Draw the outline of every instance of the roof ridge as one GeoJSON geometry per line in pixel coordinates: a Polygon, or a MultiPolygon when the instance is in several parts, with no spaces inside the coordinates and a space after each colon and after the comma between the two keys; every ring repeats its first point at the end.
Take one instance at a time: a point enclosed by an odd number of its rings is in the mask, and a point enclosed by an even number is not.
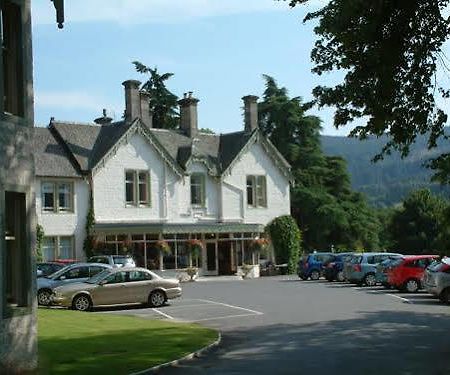
{"type": "Polygon", "coordinates": [[[53,123],[55,125],[70,125],[89,126],[96,127],[100,127],[102,126],[94,123],[82,122],[65,121],[57,120],[53,120],[52,124],[53,123]]]}

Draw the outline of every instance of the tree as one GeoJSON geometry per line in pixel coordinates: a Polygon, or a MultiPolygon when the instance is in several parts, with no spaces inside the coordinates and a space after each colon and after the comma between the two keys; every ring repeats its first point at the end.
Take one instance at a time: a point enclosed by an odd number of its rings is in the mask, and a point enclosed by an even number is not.
{"type": "MultiPolygon", "coordinates": [[[[449,0],[329,0],[320,10],[307,14],[304,21],[317,20],[318,24],[314,29],[317,39],[311,54],[315,66],[312,71],[319,75],[331,71],[344,71],[345,76],[342,82],[333,87],[319,86],[312,91],[319,106],[336,106],[334,121],[336,127],[345,125],[356,119],[363,119],[367,124],[356,127],[350,134],[363,139],[370,135],[380,136],[388,131],[389,139],[375,160],[397,148],[403,156],[407,155],[410,146],[419,134],[428,134],[428,147],[435,147],[437,139],[442,136],[447,116],[437,105],[435,92],[446,98],[450,98],[450,91],[437,83],[436,74],[439,65],[447,70],[447,61],[442,51],[443,45],[449,35],[449,18],[445,15],[449,0]]],[[[437,178],[446,183],[450,183],[450,154],[444,154],[430,165],[438,171],[437,178]]],[[[291,7],[306,3],[310,0],[290,0],[291,7]]]]}
{"type": "Polygon", "coordinates": [[[448,202],[441,198],[433,195],[429,190],[423,189],[411,193],[405,200],[402,207],[393,214],[389,228],[390,235],[393,242],[393,250],[405,253],[415,254],[426,253],[437,253],[442,247],[439,242],[441,232],[444,227],[444,214],[448,212],[449,206],[448,202]]]}
{"type": "Polygon", "coordinates": [[[310,104],[303,104],[300,97],[290,98],[286,88],[278,86],[274,78],[265,75],[266,87],[263,96],[263,100],[259,105],[260,128],[270,139],[291,165],[296,182],[291,191],[291,212],[302,232],[304,247],[307,251],[330,249],[331,245],[349,249],[362,248],[372,250],[378,248],[378,237],[379,223],[376,216],[362,195],[352,191],[346,163],[342,158],[334,156],[325,156],[322,150],[320,140],[321,121],[318,117],[306,115],[310,104]]]}
{"type": "Polygon", "coordinates": [[[272,241],[277,263],[287,263],[287,272],[291,274],[295,273],[297,270],[301,246],[301,233],[295,220],[290,215],[276,217],[272,222],[268,224],[267,229],[272,241]]]}
{"type": "Polygon", "coordinates": [[[142,85],[141,90],[147,91],[150,95],[150,99],[149,110],[151,110],[153,114],[153,127],[156,128],[175,129],[179,126],[178,97],[167,89],[165,82],[175,74],[169,73],[160,74],[156,67],[153,69],[146,66],[138,61],[134,61],[133,64],[138,72],[149,76],[148,80],[142,85]]]}

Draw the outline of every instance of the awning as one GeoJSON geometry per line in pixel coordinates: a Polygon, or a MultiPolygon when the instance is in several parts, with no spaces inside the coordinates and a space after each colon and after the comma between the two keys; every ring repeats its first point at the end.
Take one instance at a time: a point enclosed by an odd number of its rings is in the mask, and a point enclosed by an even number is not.
{"type": "Polygon", "coordinates": [[[109,222],[111,223],[96,223],[94,226],[94,232],[97,234],[125,234],[129,233],[136,234],[151,234],[156,233],[171,234],[208,233],[237,233],[241,232],[254,233],[260,233],[264,232],[264,225],[260,224],[225,223],[197,223],[193,224],[173,223],[118,223],[109,222]]]}

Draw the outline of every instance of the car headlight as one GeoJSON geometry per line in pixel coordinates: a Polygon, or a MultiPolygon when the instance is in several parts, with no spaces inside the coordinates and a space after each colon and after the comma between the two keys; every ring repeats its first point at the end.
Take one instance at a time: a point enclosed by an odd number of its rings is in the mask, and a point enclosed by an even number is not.
{"type": "Polygon", "coordinates": [[[61,298],[63,296],[61,292],[57,291],[54,291],[53,294],[54,297],[57,298],[61,298]]]}

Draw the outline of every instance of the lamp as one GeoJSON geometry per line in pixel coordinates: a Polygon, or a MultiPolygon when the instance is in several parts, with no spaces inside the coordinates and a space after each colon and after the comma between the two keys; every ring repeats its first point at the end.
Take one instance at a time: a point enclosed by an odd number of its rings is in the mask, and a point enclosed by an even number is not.
{"type": "Polygon", "coordinates": [[[58,24],[58,28],[62,29],[63,28],[64,20],[64,0],[50,0],[54,2],[53,3],[56,10],[56,20],[58,24]]]}

